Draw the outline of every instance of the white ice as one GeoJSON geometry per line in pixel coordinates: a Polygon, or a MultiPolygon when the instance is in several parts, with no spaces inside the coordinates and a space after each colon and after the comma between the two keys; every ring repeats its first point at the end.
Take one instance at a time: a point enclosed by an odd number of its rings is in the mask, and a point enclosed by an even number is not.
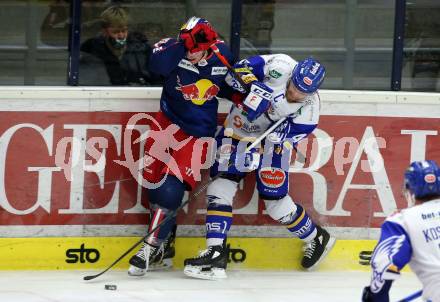
{"type": "MultiPolygon", "coordinates": [[[[125,271],[112,270],[91,281],[83,281],[83,277],[97,273],[93,271],[0,271],[0,302],[7,302],[114,302],[187,302],[237,302],[293,302],[298,301],[329,302],[360,301],[362,288],[368,283],[370,274],[366,272],[309,272],[287,271],[228,271],[228,279],[221,281],[212,281],[192,279],[186,276],[180,271],[152,272],[143,277],[129,277],[125,271]],[[117,290],[113,291],[104,289],[106,284],[112,284],[117,286],[117,290]]],[[[391,292],[391,301],[396,301],[409,295],[421,289],[421,285],[413,273],[404,273],[400,279],[394,282],[391,292]]]]}

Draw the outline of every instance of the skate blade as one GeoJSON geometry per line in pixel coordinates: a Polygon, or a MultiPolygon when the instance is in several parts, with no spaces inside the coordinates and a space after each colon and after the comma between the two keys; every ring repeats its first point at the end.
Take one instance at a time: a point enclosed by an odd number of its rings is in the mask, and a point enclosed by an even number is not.
{"type": "Polygon", "coordinates": [[[128,275],[131,276],[138,277],[143,276],[145,275],[147,270],[146,269],[142,269],[132,265],[131,264],[128,270],[128,275]]]}
{"type": "Polygon", "coordinates": [[[202,270],[202,268],[193,266],[185,266],[184,270],[184,274],[190,277],[200,279],[209,280],[213,280],[215,281],[225,279],[227,278],[227,275],[225,269],[217,268],[213,268],[209,270],[202,270]]]}
{"type": "Polygon", "coordinates": [[[168,270],[172,269],[173,265],[173,262],[171,258],[167,259],[163,259],[161,262],[157,263],[154,263],[150,264],[149,269],[149,271],[157,271],[168,270]]]}
{"type": "Polygon", "coordinates": [[[325,248],[323,253],[319,259],[315,264],[308,268],[305,269],[308,271],[312,271],[317,268],[317,267],[330,251],[334,246],[336,241],[336,238],[332,237],[331,236],[325,248]]]}

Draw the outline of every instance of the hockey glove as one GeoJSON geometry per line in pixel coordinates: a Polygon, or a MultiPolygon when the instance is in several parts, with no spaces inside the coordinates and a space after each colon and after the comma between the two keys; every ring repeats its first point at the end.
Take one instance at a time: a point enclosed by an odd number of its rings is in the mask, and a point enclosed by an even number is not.
{"type": "Polygon", "coordinates": [[[200,23],[196,25],[196,26],[189,30],[182,30],[178,38],[183,42],[186,49],[191,53],[193,53],[209,49],[211,45],[215,43],[217,39],[217,33],[209,24],[205,23],[200,23]]]}
{"type": "Polygon", "coordinates": [[[229,171],[236,172],[234,171],[241,172],[246,172],[244,173],[250,172],[257,169],[260,163],[260,155],[255,148],[254,148],[247,152],[241,153],[237,152],[231,157],[231,161],[232,159],[234,163],[229,169],[229,171]]]}
{"type": "Polygon", "coordinates": [[[362,294],[362,302],[373,302],[373,295],[371,291],[369,285],[368,287],[364,287],[362,294]]]}
{"type": "Polygon", "coordinates": [[[391,287],[393,280],[385,280],[385,283],[378,293],[373,293],[370,286],[365,287],[362,294],[362,302],[388,302],[390,301],[389,296],[389,291],[391,287]]]}
{"type": "Polygon", "coordinates": [[[218,170],[224,172],[231,173],[229,174],[246,173],[255,170],[259,167],[260,162],[261,154],[254,148],[247,152],[242,153],[235,150],[230,153],[224,151],[224,150],[217,154],[217,160],[219,164],[218,170]]]}
{"type": "Polygon", "coordinates": [[[270,101],[272,98],[272,94],[273,90],[261,82],[253,82],[250,88],[250,92],[244,100],[243,103],[243,109],[247,118],[249,122],[253,122],[255,120],[268,110],[270,106],[270,101]]]}
{"type": "Polygon", "coordinates": [[[259,165],[260,161],[260,154],[253,149],[251,152],[245,153],[244,154],[244,169],[245,167],[248,171],[252,171],[257,169],[259,165]]]}
{"type": "Polygon", "coordinates": [[[252,83],[258,81],[258,79],[252,72],[251,68],[239,63],[238,63],[234,65],[234,73],[230,72],[229,71],[225,79],[226,83],[233,88],[233,89],[242,93],[246,93],[247,87],[243,87],[243,86],[237,78],[237,77],[241,77],[242,82],[248,86],[252,83]]]}

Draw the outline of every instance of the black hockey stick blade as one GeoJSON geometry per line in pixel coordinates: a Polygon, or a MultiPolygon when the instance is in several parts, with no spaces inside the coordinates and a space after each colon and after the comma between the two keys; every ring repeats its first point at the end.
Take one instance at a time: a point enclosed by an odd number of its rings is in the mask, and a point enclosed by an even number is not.
{"type": "MultiPolygon", "coordinates": [[[[188,198],[187,200],[180,205],[177,209],[166,216],[164,220],[163,220],[155,227],[144,236],[118,258],[109,266],[103,271],[97,274],[83,277],[83,280],[88,281],[96,278],[102,275],[112,268],[115,265],[132,251],[140,244],[145,240],[159,228],[171,219],[176,216],[179,211],[189,203],[190,199],[188,198]]],[[[198,190],[193,196],[196,196],[206,189],[205,188],[216,178],[214,178],[198,190]]]]}
{"type": "Polygon", "coordinates": [[[364,265],[370,265],[371,261],[371,259],[373,251],[361,251],[359,254],[359,264],[364,265]]]}
{"type": "MultiPolygon", "coordinates": [[[[83,280],[88,281],[96,278],[102,275],[112,268],[115,265],[140,244],[141,244],[144,239],[152,233],[153,232],[149,232],[146,236],[142,238],[137,242],[129,249],[117,259],[109,266],[103,271],[99,273],[94,275],[85,276],[84,275],[83,280]]],[[[154,230],[155,231],[156,227],[154,230]]]]}
{"type": "MultiPolygon", "coordinates": [[[[189,203],[190,199],[189,198],[184,202],[175,210],[165,217],[161,222],[138,241],[118,258],[109,266],[103,271],[97,274],[83,277],[83,280],[89,281],[98,277],[102,275],[109,270],[127,255],[152,234],[159,228],[171,219],[177,215],[179,211],[185,207],[189,203]]],[[[205,184],[199,188],[199,190],[192,195],[193,198],[196,197],[200,194],[213,182],[223,174],[219,173],[210,180],[205,184]]]]}
{"type": "MultiPolygon", "coordinates": [[[[112,268],[115,265],[127,255],[152,234],[159,228],[167,222],[172,218],[176,216],[180,210],[184,208],[189,202],[191,198],[189,198],[184,202],[175,210],[168,215],[155,227],[125,252],[103,271],[97,274],[83,277],[83,280],[88,281],[96,278],[102,275],[112,268]]],[[[263,139],[284,121],[287,118],[285,117],[279,120],[268,129],[250,145],[247,147],[245,152],[249,152],[253,148],[263,139]]],[[[224,174],[219,173],[208,181],[203,185],[192,195],[192,199],[196,197],[206,190],[207,187],[217,179],[219,178],[224,174]]]]}

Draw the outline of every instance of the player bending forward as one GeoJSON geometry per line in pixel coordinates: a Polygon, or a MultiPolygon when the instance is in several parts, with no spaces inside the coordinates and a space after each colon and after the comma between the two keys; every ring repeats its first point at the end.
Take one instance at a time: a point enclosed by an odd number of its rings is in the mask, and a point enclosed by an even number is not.
{"type": "Polygon", "coordinates": [[[393,281],[399,277],[399,271],[408,263],[423,285],[423,297],[425,301],[440,301],[440,219],[440,168],[433,160],[413,162],[405,172],[405,197],[411,207],[400,211],[388,217],[381,227],[381,236],[372,256],[371,265],[373,271],[370,286],[364,288],[362,302],[389,302],[389,291],[393,281]]]}
{"type": "MultiPolygon", "coordinates": [[[[226,95],[232,91],[225,81],[227,69],[211,49],[214,45],[226,59],[231,60],[232,55],[225,44],[217,38],[217,33],[207,20],[193,16],[181,28],[178,39],[164,39],[156,44],[150,60],[150,70],[164,77],[164,83],[160,103],[161,110],[155,115],[156,123],[152,124],[145,145],[146,160],[147,164],[143,172],[144,179],[151,184],[161,184],[156,188],[148,188],[151,216],[148,232],[161,225],[142,245],[138,252],[129,261],[130,265],[128,273],[133,276],[142,276],[149,270],[171,266],[175,251],[173,244],[175,236],[176,222],[175,217],[163,224],[164,219],[175,212],[181,204],[185,190],[191,190],[195,187],[202,163],[206,160],[207,144],[200,144],[200,139],[213,138],[217,128],[217,117],[218,101],[217,97],[221,95],[223,88],[227,89],[226,95]]],[[[262,111],[248,108],[250,116],[262,113],[262,111]]],[[[264,84],[259,86],[264,90],[264,84]]]]}
{"type": "MultiPolygon", "coordinates": [[[[319,118],[320,100],[317,91],[325,77],[325,69],[320,63],[311,58],[298,62],[283,54],[253,56],[233,66],[241,75],[242,79],[250,85],[250,91],[246,96],[244,104],[259,102],[257,81],[262,82],[273,90],[268,103],[268,109],[264,114],[253,120],[241,106],[234,106],[226,119],[225,125],[216,137],[218,149],[218,160],[211,169],[211,176],[222,172],[220,177],[210,184],[207,190],[207,206],[206,227],[207,249],[200,252],[199,256],[185,260],[184,273],[189,276],[204,279],[225,279],[228,254],[226,247],[227,234],[232,224],[232,203],[239,182],[249,171],[256,170],[256,178],[259,197],[264,200],[267,212],[271,217],[287,227],[293,236],[305,241],[304,254],[301,264],[307,270],[314,268],[325,256],[335,243],[335,239],[325,230],[313,222],[301,205],[293,201],[288,192],[290,158],[293,147],[316,128],[319,118]],[[266,137],[261,147],[245,153],[247,142],[254,140],[265,132],[272,124],[285,117],[285,121],[266,137]]],[[[226,79],[236,90],[243,90],[240,84],[233,78],[226,79]]]]}
{"type": "MultiPolygon", "coordinates": [[[[226,45],[217,39],[217,33],[207,20],[201,18],[192,17],[181,28],[178,39],[164,39],[156,43],[150,61],[150,70],[164,77],[164,83],[160,103],[161,110],[155,115],[157,125],[153,124],[150,134],[145,143],[145,152],[150,163],[144,168],[143,176],[149,183],[156,184],[163,181],[159,187],[147,189],[151,213],[149,232],[158,225],[181,204],[185,190],[192,190],[196,184],[195,173],[185,173],[200,168],[192,165],[192,153],[199,137],[213,137],[217,126],[217,110],[218,104],[217,95],[224,82],[227,70],[210,49],[211,45],[216,44],[223,54],[230,59],[231,55],[226,45]]],[[[141,276],[156,267],[171,265],[171,260],[174,256],[174,249],[173,244],[176,219],[173,218],[148,237],[139,250],[130,260],[129,276],[141,276]]],[[[202,158],[207,152],[203,147],[200,151],[202,158]]]]}

